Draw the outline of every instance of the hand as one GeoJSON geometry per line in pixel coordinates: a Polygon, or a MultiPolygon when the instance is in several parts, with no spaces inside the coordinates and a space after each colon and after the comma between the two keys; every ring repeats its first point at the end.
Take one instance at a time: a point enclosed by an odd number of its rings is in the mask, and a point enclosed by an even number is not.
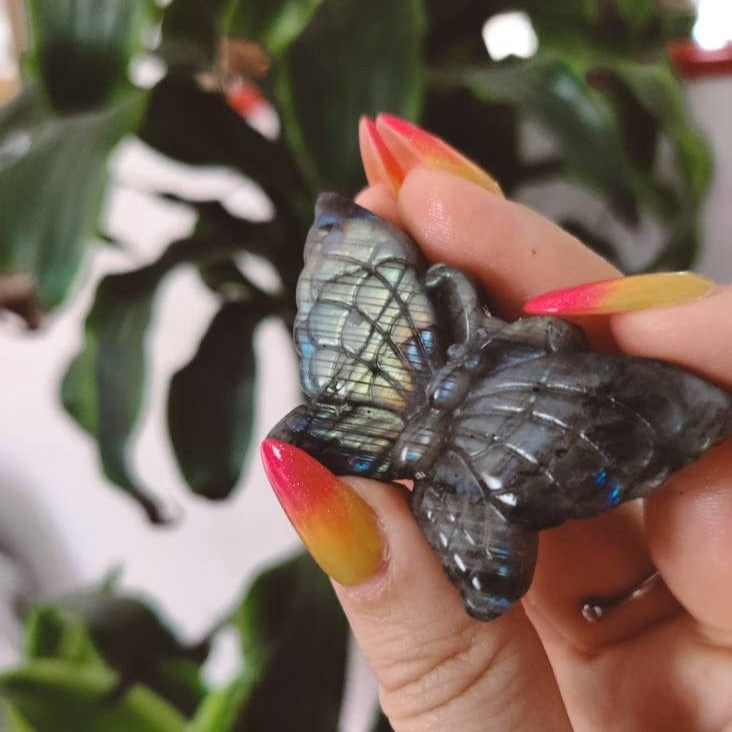
{"type": "MultiPolygon", "coordinates": [[[[413,519],[402,487],[349,478],[339,481],[319,466],[268,465],[276,490],[299,470],[300,490],[308,482],[327,490],[339,517],[337,529],[319,531],[283,502],[309,549],[331,577],[358,642],[379,683],[381,703],[396,732],[436,730],[484,731],[563,730],[720,730],[732,724],[732,444],[730,438],[676,475],[644,504],[634,502],[597,517],[542,532],[536,573],[529,593],[503,617],[486,624],[470,619],[413,519]],[[583,619],[580,608],[587,597],[613,597],[638,585],[657,569],[662,579],[641,597],[621,605],[595,624],[583,619]]],[[[417,165],[394,187],[377,182],[361,194],[357,201],[410,233],[429,260],[450,263],[476,276],[502,308],[501,316],[517,318],[526,299],[550,289],[619,276],[612,266],[542,217],[501,197],[471,177],[417,165]]],[[[624,313],[581,322],[596,347],[668,360],[732,390],[732,289],[726,288],[695,302],[667,308],[624,313]]]]}

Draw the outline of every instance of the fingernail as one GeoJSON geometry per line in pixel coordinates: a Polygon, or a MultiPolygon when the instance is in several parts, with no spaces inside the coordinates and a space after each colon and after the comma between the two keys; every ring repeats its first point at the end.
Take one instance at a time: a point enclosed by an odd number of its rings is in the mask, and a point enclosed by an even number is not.
{"type": "Polygon", "coordinates": [[[381,183],[387,184],[393,192],[397,193],[404,178],[404,173],[386,146],[374,122],[370,118],[363,116],[359,122],[359,142],[361,157],[367,180],[370,185],[381,183]]]}
{"type": "Polygon", "coordinates": [[[353,489],[302,450],[282,441],[267,439],[261,444],[261,454],[265,470],[274,491],[289,519],[313,558],[330,577],[344,585],[356,585],[374,575],[384,561],[386,545],[374,512],[353,489]]]}
{"type": "Polygon", "coordinates": [[[388,149],[405,175],[415,166],[420,165],[448,171],[473,182],[496,194],[503,196],[501,189],[493,177],[440,138],[405,120],[396,116],[382,113],[376,117],[376,127],[388,149]]]}
{"type": "Polygon", "coordinates": [[[524,306],[524,312],[532,314],[588,315],[597,314],[608,314],[685,303],[704,297],[715,289],[715,284],[707,278],[691,272],[676,272],[632,276],[590,283],[546,293],[530,299],[524,306]]]}

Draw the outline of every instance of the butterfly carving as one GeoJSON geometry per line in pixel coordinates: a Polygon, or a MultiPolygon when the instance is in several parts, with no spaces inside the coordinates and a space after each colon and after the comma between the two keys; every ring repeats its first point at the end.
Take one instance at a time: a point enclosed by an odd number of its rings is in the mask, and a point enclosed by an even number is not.
{"type": "Polygon", "coordinates": [[[337,474],[366,476],[381,480],[412,479],[411,510],[472,616],[487,620],[503,613],[528,590],[536,561],[537,531],[568,519],[593,516],[624,501],[648,495],[673,471],[692,461],[732,429],[732,399],[722,390],[683,370],[661,361],[589,352],[580,328],[553,317],[531,317],[507,323],[489,314],[482,289],[458,270],[443,264],[427,266],[415,243],[405,234],[354,203],[334,194],[323,194],[317,202],[316,217],[305,244],[305,266],[298,284],[294,339],[300,359],[300,379],[307,401],[280,421],[269,436],[299,446],[337,474]]]}

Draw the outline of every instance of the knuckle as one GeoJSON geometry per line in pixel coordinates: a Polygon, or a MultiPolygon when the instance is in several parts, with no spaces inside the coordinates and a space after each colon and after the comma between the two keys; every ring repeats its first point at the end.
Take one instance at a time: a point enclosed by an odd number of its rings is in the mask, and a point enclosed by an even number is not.
{"type": "MultiPolygon", "coordinates": [[[[399,660],[382,667],[379,676],[381,705],[395,727],[400,730],[412,729],[419,730],[443,729],[445,716],[454,717],[456,707],[462,703],[467,711],[475,706],[471,700],[476,696],[481,696],[488,685],[497,687],[497,668],[507,651],[508,639],[501,634],[488,634],[481,628],[467,622],[463,627],[449,636],[427,640],[410,649],[409,653],[396,656],[399,660]]],[[[502,696],[496,687],[496,711],[499,711],[502,696]]]]}

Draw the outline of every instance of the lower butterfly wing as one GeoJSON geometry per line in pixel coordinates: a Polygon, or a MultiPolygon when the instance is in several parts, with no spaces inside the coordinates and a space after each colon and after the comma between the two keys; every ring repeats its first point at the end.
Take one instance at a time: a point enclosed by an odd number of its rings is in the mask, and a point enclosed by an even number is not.
{"type": "Polygon", "coordinates": [[[390,446],[396,440],[413,400],[421,398],[427,383],[444,357],[436,316],[424,284],[425,266],[418,248],[405,234],[349,200],[333,194],[323,194],[317,202],[316,217],[305,245],[305,266],[298,283],[295,342],[300,358],[300,381],[309,403],[291,414],[276,426],[270,436],[299,445],[332,470],[388,478],[390,446]]]}
{"type": "Polygon", "coordinates": [[[438,556],[448,576],[460,592],[467,611],[480,620],[490,620],[505,613],[511,605],[527,591],[533,575],[537,549],[537,533],[516,524],[509,523],[492,502],[486,500],[465,465],[465,472],[454,476],[457,482],[449,486],[433,483],[429,477],[416,482],[411,497],[411,508],[427,540],[438,556]]]}
{"type": "MultiPolygon", "coordinates": [[[[529,528],[540,529],[561,523],[564,519],[587,517],[609,509],[622,502],[647,495],[676,470],[694,460],[711,445],[722,439],[732,428],[732,398],[722,390],[685,371],[660,361],[568,351],[530,360],[492,374],[480,381],[457,411],[451,424],[450,441],[453,458],[468,466],[485,498],[497,505],[503,515],[529,528]]],[[[443,483],[451,467],[443,461],[437,476],[443,483]]]]}

